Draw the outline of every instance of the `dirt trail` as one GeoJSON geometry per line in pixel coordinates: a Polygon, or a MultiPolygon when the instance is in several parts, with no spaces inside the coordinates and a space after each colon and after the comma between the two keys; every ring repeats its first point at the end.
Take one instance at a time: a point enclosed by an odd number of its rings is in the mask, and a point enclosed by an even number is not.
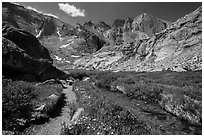
{"type": "Polygon", "coordinates": [[[69,125],[71,117],[70,114],[70,110],[68,106],[68,103],[72,103],[76,102],[76,96],[74,92],[73,94],[72,87],[73,86],[68,86],[68,88],[64,89],[63,88],[63,92],[65,95],[65,100],[64,100],[66,103],[64,107],[62,108],[60,116],[56,117],[52,119],[51,118],[49,122],[42,125],[41,126],[40,128],[36,130],[35,134],[38,135],[59,135],[61,131],[63,121],[64,123],[65,121],[67,125],[68,123],[69,125]]]}

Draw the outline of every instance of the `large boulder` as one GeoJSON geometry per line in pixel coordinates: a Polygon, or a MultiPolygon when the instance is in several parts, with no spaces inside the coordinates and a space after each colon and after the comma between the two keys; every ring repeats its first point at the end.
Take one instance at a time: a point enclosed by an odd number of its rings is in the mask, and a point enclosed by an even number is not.
{"type": "Polygon", "coordinates": [[[162,107],[167,111],[177,116],[182,119],[186,120],[190,123],[196,125],[202,125],[202,102],[198,100],[192,98],[186,95],[180,94],[181,93],[177,93],[165,92],[165,91],[160,94],[160,99],[159,103],[161,107],[162,107]]]}

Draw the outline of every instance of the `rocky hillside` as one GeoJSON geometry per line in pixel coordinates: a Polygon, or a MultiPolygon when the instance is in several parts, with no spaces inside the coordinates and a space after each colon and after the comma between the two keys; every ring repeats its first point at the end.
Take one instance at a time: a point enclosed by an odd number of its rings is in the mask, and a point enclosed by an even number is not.
{"type": "Polygon", "coordinates": [[[138,31],[125,33],[121,33],[126,36],[127,41],[122,41],[122,43],[118,45],[112,45],[108,47],[104,47],[99,51],[91,55],[79,59],[74,62],[75,68],[97,69],[102,70],[125,71],[160,71],[164,69],[168,69],[177,71],[196,70],[202,70],[202,9],[200,6],[198,9],[191,13],[179,19],[175,22],[170,25],[158,25],[161,24],[157,22],[152,25],[159,29],[156,31],[152,31],[156,29],[145,29],[151,24],[147,23],[144,23],[143,19],[148,19],[152,16],[145,17],[148,15],[144,14],[142,15],[146,16],[139,19],[135,19],[132,24],[133,29],[138,31]],[[142,26],[147,26],[145,27],[138,28],[137,22],[143,22],[142,26]],[[168,27],[165,29],[163,28],[168,27]]]}
{"type": "Polygon", "coordinates": [[[62,29],[64,24],[56,18],[38,13],[35,11],[29,10],[22,6],[10,3],[2,3],[3,10],[2,31],[2,68],[4,77],[21,79],[29,81],[44,80],[52,78],[60,77],[61,74],[65,74],[53,66],[53,60],[50,55],[50,51],[46,48],[42,44],[39,39],[47,36],[54,35],[58,36],[58,33],[66,32],[62,29]],[[61,30],[60,32],[58,31],[59,27],[61,30]],[[37,34],[40,32],[40,35],[37,34]]]}
{"type": "MultiPolygon", "coordinates": [[[[100,22],[96,27],[98,30],[94,32],[84,24],[85,25],[77,25],[77,27],[72,26],[67,23],[63,22],[56,17],[42,13],[26,7],[12,3],[4,2],[2,5],[2,23],[3,27],[14,28],[19,30],[23,30],[26,33],[30,33],[37,38],[42,45],[48,49],[50,55],[54,62],[54,64],[59,63],[57,64],[64,63],[68,64],[74,60],[75,60],[77,56],[81,57],[85,54],[89,54],[94,52],[98,50],[106,43],[104,37],[101,32],[102,32],[109,28],[109,26],[103,22],[100,22]]],[[[31,54],[41,54],[41,52],[36,53],[35,51],[31,54]]],[[[18,36],[13,39],[17,40],[18,36]]],[[[32,46],[36,44],[31,44],[32,46]]]]}
{"type": "Polygon", "coordinates": [[[42,14],[30,9],[27,9],[26,7],[18,5],[12,3],[8,3],[4,2],[3,4],[2,2],[2,22],[19,29],[22,29],[29,32],[38,37],[55,35],[56,36],[63,36],[68,34],[70,35],[74,33],[74,27],[68,24],[63,22],[56,18],[52,16],[42,14]]]}

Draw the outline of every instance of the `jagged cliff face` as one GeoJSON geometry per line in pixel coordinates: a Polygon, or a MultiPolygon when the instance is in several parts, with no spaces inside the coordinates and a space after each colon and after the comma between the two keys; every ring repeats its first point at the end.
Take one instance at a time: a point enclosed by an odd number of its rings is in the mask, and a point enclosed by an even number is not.
{"type": "Polygon", "coordinates": [[[157,33],[167,28],[170,24],[170,22],[165,21],[155,17],[149,14],[145,13],[144,13],[140,15],[135,18],[132,24],[132,27],[133,31],[140,31],[145,33],[150,36],[152,36],[157,33]]]}
{"type": "Polygon", "coordinates": [[[127,20],[116,19],[113,24],[111,29],[106,32],[106,36],[117,44],[119,45],[126,41],[123,39],[127,39],[127,32],[128,34],[132,33],[131,36],[129,34],[128,39],[137,39],[138,37],[133,36],[136,35],[139,33],[141,33],[141,35],[148,35],[143,37],[147,38],[145,37],[150,37],[163,30],[167,28],[170,24],[170,22],[165,21],[161,19],[155,17],[151,15],[145,13],[136,17],[134,20],[130,18],[125,19],[127,20]]]}
{"type": "Polygon", "coordinates": [[[133,19],[129,18],[128,17],[125,21],[124,25],[123,26],[123,32],[132,31],[132,27],[133,19]]]}
{"type": "MultiPolygon", "coordinates": [[[[94,54],[80,59],[75,62],[76,69],[77,68],[98,69],[103,70],[126,71],[160,71],[164,69],[169,69],[177,71],[196,70],[202,70],[202,8],[200,7],[195,11],[179,19],[173,23],[165,29],[157,33],[151,37],[147,34],[145,32],[146,29],[144,29],[144,35],[140,36],[142,35],[138,29],[138,36],[132,37],[132,41],[124,43],[110,47],[103,48],[98,52],[94,54]],[[137,39],[139,35],[142,39],[137,39]]],[[[162,24],[160,29],[162,29],[163,25],[162,24]]],[[[157,23],[153,26],[159,25],[157,23]]]]}

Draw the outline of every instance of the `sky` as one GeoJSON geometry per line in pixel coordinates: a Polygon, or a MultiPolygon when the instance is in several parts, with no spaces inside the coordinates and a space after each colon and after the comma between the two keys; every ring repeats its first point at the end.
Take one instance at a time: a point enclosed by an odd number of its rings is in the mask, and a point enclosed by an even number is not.
{"type": "Polygon", "coordinates": [[[176,21],[179,18],[184,16],[189,13],[195,10],[200,6],[203,4],[200,2],[144,2],[16,2],[19,4],[41,12],[44,13],[56,16],[57,17],[61,20],[74,26],[78,23],[83,24],[86,22],[91,20],[92,22],[97,23],[100,21],[104,21],[106,23],[110,25],[112,25],[115,19],[125,19],[129,17],[134,19],[134,18],[143,13],[148,13],[164,20],[174,22],[172,21],[176,21]]]}

